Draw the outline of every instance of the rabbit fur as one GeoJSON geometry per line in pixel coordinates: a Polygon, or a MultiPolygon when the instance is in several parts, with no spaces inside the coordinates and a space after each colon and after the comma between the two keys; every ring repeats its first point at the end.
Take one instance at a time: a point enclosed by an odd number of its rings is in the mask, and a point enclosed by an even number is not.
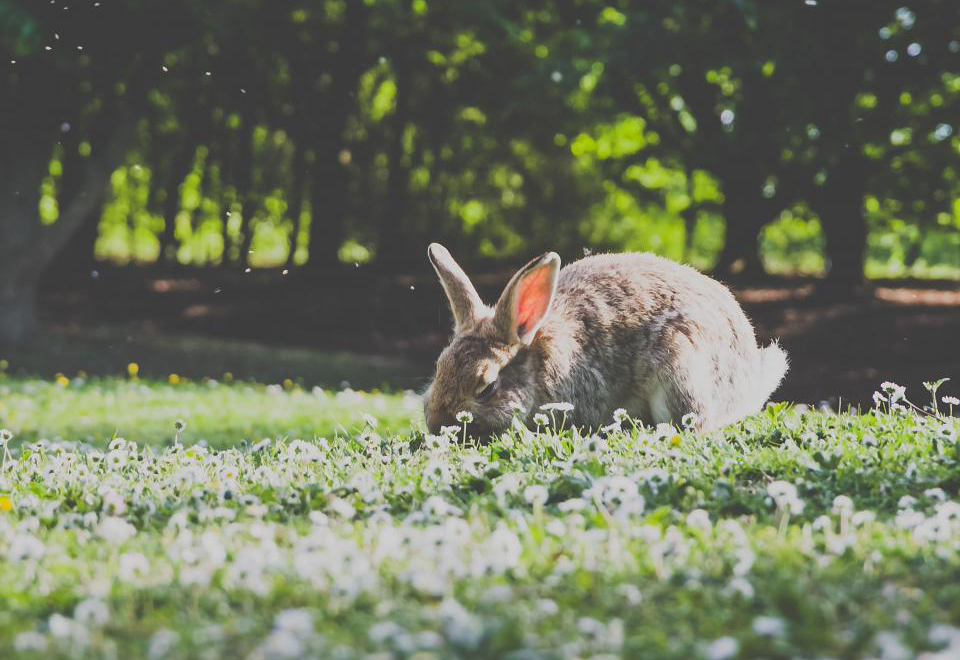
{"type": "Polygon", "coordinates": [[[467,276],[445,248],[435,242],[427,251],[447,296],[455,321],[454,337],[438,358],[435,376],[425,395],[425,415],[429,431],[437,434],[444,425],[457,425],[456,413],[467,410],[474,416],[469,430],[477,436],[505,431],[516,417],[529,427],[541,404],[566,401],[574,406],[565,419],[573,425],[596,428],[611,423],[616,408],[647,424],[678,423],[689,413],[695,414],[692,426],[700,431],[729,424],[760,410],[784,377],[788,366],[786,353],[775,343],[759,348],[751,323],[727,287],[692,268],[649,253],[602,254],[585,257],[560,269],[560,257],[553,251],[533,260],[513,276],[495,306],[485,306],[467,276]]]}

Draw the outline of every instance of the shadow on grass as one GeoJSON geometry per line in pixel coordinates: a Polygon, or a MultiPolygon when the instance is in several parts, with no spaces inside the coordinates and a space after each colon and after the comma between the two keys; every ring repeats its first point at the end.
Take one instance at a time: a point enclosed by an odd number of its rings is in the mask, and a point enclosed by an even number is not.
{"type": "Polygon", "coordinates": [[[50,329],[32,341],[14,346],[0,346],[0,360],[6,360],[6,372],[16,375],[32,375],[50,378],[60,373],[70,376],[77,374],[126,376],[132,363],[141,378],[168,379],[172,373],[181,378],[198,379],[202,378],[248,380],[266,383],[282,383],[287,378],[305,387],[317,385],[329,388],[379,389],[387,391],[418,390],[425,385],[430,375],[429,366],[398,356],[364,355],[343,351],[330,351],[302,348],[274,347],[253,342],[204,338],[192,336],[170,336],[120,328],[50,329]]]}

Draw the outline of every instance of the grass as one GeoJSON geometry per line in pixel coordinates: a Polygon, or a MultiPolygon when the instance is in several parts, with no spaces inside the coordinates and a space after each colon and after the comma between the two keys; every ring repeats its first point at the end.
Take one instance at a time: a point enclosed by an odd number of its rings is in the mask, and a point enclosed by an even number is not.
{"type": "Polygon", "coordinates": [[[779,404],[737,425],[704,435],[625,422],[595,435],[541,428],[477,444],[456,427],[442,436],[423,436],[415,396],[304,391],[297,386],[143,382],[125,379],[56,382],[10,377],[0,379],[0,426],[14,432],[0,476],[0,658],[598,658],[914,658],[945,660],[960,655],[960,425],[947,402],[936,416],[904,405],[895,389],[868,415],[835,414],[779,404]]]}
{"type": "Polygon", "coordinates": [[[400,358],[347,352],[271,346],[261,343],[145,332],[142,327],[115,327],[85,328],[49,328],[35,340],[6,349],[0,348],[0,372],[23,376],[39,375],[54,378],[61,372],[68,374],[78,373],[127,375],[131,364],[136,365],[138,376],[166,380],[172,377],[202,380],[211,376],[220,381],[254,379],[262,382],[279,383],[292,379],[302,386],[398,390],[417,389],[424,385],[424,365],[400,358]],[[230,366],[229,374],[222,371],[225,364],[230,366]]]}

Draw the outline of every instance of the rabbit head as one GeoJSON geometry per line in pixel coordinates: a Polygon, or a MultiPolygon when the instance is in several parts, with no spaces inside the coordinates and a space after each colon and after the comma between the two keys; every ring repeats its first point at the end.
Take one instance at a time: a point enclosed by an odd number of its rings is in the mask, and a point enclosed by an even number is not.
{"type": "Polygon", "coordinates": [[[535,401],[536,375],[531,363],[531,346],[549,313],[555,296],[560,262],[559,255],[551,252],[531,261],[514,275],[493,308],[484,304],[464,272],[443,246],[435,243],[429,246],[428,255],[447,296],[455,322],[454,336],[437,361],[436,374],[425,396],[425,416],[430,433],[438,433],[443,426],[459,424],[455,416],[464,410],[472,414],[471,432],[479,436],[507,429],[515,415],[525,418],[535,401]]]}

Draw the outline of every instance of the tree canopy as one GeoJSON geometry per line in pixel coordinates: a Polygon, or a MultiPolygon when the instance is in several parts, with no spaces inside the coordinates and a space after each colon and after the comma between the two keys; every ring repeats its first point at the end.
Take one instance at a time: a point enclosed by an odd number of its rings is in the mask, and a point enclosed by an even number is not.
{"type": "Polygon", "coordinates": [[[298,2],[157,0],[0,0],[0,305],[8,311],[1,335],[22,337],[34,324],[33,298],[37,280],[49,266],[74,267],[95,257],[137,262],[163,261],[241,268],[271,265],[334,271],[340,262],[371,261],[385,269],[402,268],[431,240],[443,240],[467,258],[503,258],[549,248],[571,256],[590,249],[651,249],[725,273],[761,274],[767,267],[757,246],[783,239],[779,223],[822,227],[823,273],[838,282],[860,281],[872,229],[886,228],[902,239],[895,245],[874,245],[911,264],[926,248],[960,252],[956,120],[960,98],[960,6],[953,0],[919,0],[907,6],[885,0],[694,0],[517,2],[508,0],[302,0],[298,2]]]}

